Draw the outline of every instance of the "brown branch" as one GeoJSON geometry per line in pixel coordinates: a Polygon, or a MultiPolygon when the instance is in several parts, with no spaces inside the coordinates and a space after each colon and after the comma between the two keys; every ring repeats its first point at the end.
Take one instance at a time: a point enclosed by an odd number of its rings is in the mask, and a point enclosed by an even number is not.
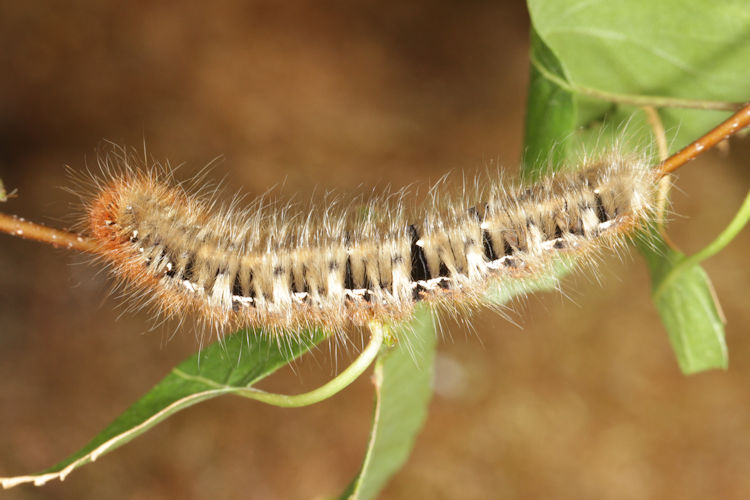
{"type": "Polygon", "coordinates": [[[728,119],[720,124],[709,132],[684,148],[664,161],[657,167],[661,177],[673,172],[708,149],[747,126],[750,125],[750,102],[728,119]]]}
{"type": "Polygon", "coordinates": [[[23,238],[47,243],[59,248],[73,249],[85,252],[95,253],[97,250],[97,246],[92,240],[76,234],[47,227],[42,225],[26,221],[18,217],[0,213],[0,232],[4,232],[11,235],[23,238]]]}

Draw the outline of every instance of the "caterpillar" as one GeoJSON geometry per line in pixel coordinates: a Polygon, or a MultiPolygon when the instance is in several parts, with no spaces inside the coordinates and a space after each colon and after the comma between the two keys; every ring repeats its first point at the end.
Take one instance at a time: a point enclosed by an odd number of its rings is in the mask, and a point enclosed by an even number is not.
{"type": "Polygon", "coordinates": [[[408,317],[417,302],[456,309],[490,305],[487,292],[515,280],[542,274],[557,256],[572,254],[594,255],[598,250],[619,245],[625,236],[648,221],[654,211],[657,175],[644,156],[612,155],[574,170],[549,175],[536,184],[518,183],[505,187],[499,174],[454,198],[435,189],[428,204],[408,210],[403,199],[376,198],[362,207],[337,205],[318,212],[303,213],[289,208],[274,211],[258,200],[247,209],[236,209],[237,203],[217,210],[215,199],[174,183],[165,170],[137,168],[131,154],[107,156],[102,163],[109,178],[96,181],[96,194],[87,202],[85,222],[101,256],[118,278],[135,287],[139,295],[165,315],[181,317],[190,312],[219,333],[242,327],[262,325],[272,331],[289,331],[322,325],[336,332],[374,320],[398,321],[408,317]]]}

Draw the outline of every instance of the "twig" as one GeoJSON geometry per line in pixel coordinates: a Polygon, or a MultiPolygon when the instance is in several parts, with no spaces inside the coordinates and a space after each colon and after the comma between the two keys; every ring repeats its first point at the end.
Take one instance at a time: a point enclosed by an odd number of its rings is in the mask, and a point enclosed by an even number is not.
{"type": "Polygon", "coordinates": [[[11,235],[23,238],[47,243],[56,247],[94,253],[97,251],[97,245],[91,240],[82,236],[72,233],[47,227],[42,225],[30,222],[18,217],[0,213],[0,232],[4,232],[11,235]]]}
{"type": "Polygon", "coordinates": [[[673,172],[706,150],[712,147],[750,124],[750,102],[728,119],[704,135],[664,161],[657,167],[661,177],[673,172]]]}

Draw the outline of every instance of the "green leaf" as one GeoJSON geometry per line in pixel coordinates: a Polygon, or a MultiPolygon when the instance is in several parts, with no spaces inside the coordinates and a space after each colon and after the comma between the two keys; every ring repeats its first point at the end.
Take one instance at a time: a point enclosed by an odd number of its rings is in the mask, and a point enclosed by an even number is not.
{"type": "Polygon", "coordinates": [[[491,303],[497,305],[501,305],[518,296],[522,296],[533,292],[554,290],[559,288],[559,280],[574,270],[576,263],[576,259],[571,256],[561,256],[547,265],[545,270],[537,276],[525,278],[516,278],[502,281],[492,286],[487,295],[487,300],[491,303]]]}
{"type": "MultiPolygon", "coordinates": [[[[750,11],[745,0],[732,0],[718,3],[705,0],[631,0],[627,2],[581,2],[577,0],[529,0],[528,4],[534,29],[547,48],[557,56],[556,64],[532,55],[532,66],[545,78],[572,93],[576,109],[576,125],[586,129],[577,131],[576,140],[587,145],[606,143],[608,138],[626,131],[629,142],[638,146],[651,142],[651,132],[637,106],[649,105],[658,108],[672,152],[701,135],[727,117],[727,112],[665,107],[685,104],[685,100],[704,107],[714,107],[747,100],[750,95],[750,24],[750,11]]],[[[728,366],[724,333],[708,277],[695,260],[675,252],[658,237],[638,246],[646,258],[651,272],[655,303],[668,332],[681,368],[687,373],[728,366]]]]}
{"type": "Polygon", "coordinates": [[[367,452],[360,472],[340,498],[363,500],[375,498],[395,472],[399,470],[410,454],[417,434],[424,424],[432,392],[432,382],[436,340],[431,313],[425,305],[417,309],[415,317],[399,336],[399,344],[393,349],[382,354],[377,361],[374,373],[375,395],[375,407],[367,452]]]}
{"type": "Polygon", "coordinates": [[[723,250],[750,221],[750,191],[737,213],[724,230],[707,246],[695,254],[687,256],[672,249],[652,230],[649,236],[640,242],[640,247],[646,247],[644,252],[652,274],[653,290],[652,295],[670,335],[670,339],[678,358],[679,365],[685,374],[715,368],[725,369],[728,365],[727,349],[724,338],[723,323],[709,278],[697,264],[723,250]]]}
{"type": "Polygon", "coordinates": [[[0,483],[4,488],[31,482],[40,485],[54,479],[64,479],[69,473],[130,441],[173,414],[197,403],[225,394],[242,393],[259,381],[303,354],[328,337],[321,329],[304,332],[294,340],[282,339],[259,330],[250,330],[238,332],[212,345],[182,362],[144,396],[122,414],[83,448],[58,464],[40,473],[9,478],[0,478],[0,483]]]}
{"type": "Polygon", "coordinates": [[[574,129],[576,113],[572,93],[544,76],[538,68],[542,67],[563,80],[566,79],[562,67],[556,57],[532,28],[531,37],[531,58],[539,63],[531,65],[529,88],[527,102],[524,145],[524,155],[522,163],[522,176],[529,181],[537,180],[544,174],[550,164],[559,167],[564,161],[566,154],[566,140],[574,129]]]}
{"type": "Polygon", "coordinates": [[[685,255],[668,247],[661,238],[651,238],[650,243],[640,242],[641,247],[649,245],[648,251],[643,251],[652,275],[652,297],[667,331],[681,370],[687,375],[711,369],[726,369],[728,365],[728,354],[724,334],[723,323],[714,296],[710,281],[704,270],[696,264],[681,265],[688,259],[685,255]]]}
{"type": "MultiPolygon", "coordinates": [[[[745,102],[750,95],[750,15],[746,0],[727,0],[720,2],[709,0],[631,0],[624,2],[565,0],[529,0],[528,5],[533,25],[539,36],[557,56],[569,83],[577,89],[577,95],[591,97],[603,93],[623,100],[628,96],[651,98],[652,105],[660,107],[666,104],[659,98],[730,102],[745,102]]],[[[678,149],[705,132],[726,117],[726,113],[692,109],[670,109],[662,112],[665,129],[675,131],[674,149],[678,149]]],[[[597,114],[601,115],[611,107],[612,101],[601,100],[589,102],[588,112],[580,115],[579,125],[588,124],[597,114]]]]}

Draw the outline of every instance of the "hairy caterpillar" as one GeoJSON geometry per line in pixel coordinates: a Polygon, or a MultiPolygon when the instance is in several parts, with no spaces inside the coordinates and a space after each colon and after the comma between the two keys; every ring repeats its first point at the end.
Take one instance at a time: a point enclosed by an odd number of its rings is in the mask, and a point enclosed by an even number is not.
{"type": "Polygon", "coordinates": [[[170,317],[192,312],[218,332],[259,324],[281,332],[319,324],[338,332],[350,325],[363,325],[372,320],[399,320],[408,316],[417,301],[457,308],[473,307],[488,303],[485,298],[491,286],[502,286],[507,281],[541,274],[557,255],[572,253],[590,253],[615,245],[635,227],[642,225],[653,211],[657,175],[643,157],[613,155],[573,171],[552,174],[536,184],[504,187],[499,176],[456,199],[433,192],[432,201],[420,209],[406,210],[402,201],[373,200],[364,209],[335,207],[307,215],[285,210],[272,211],[259,202],[242,211],[232,207],[212,211],[216,202],[169,183],[169,176],[157,169],[136,169],[128,153],[106,157],[102,170],[115,173],[97,183],[97,192],[86,208],[86,223],[103,259],[110,264],[116,276],[135,286],[144,298],[170,317]]]}

